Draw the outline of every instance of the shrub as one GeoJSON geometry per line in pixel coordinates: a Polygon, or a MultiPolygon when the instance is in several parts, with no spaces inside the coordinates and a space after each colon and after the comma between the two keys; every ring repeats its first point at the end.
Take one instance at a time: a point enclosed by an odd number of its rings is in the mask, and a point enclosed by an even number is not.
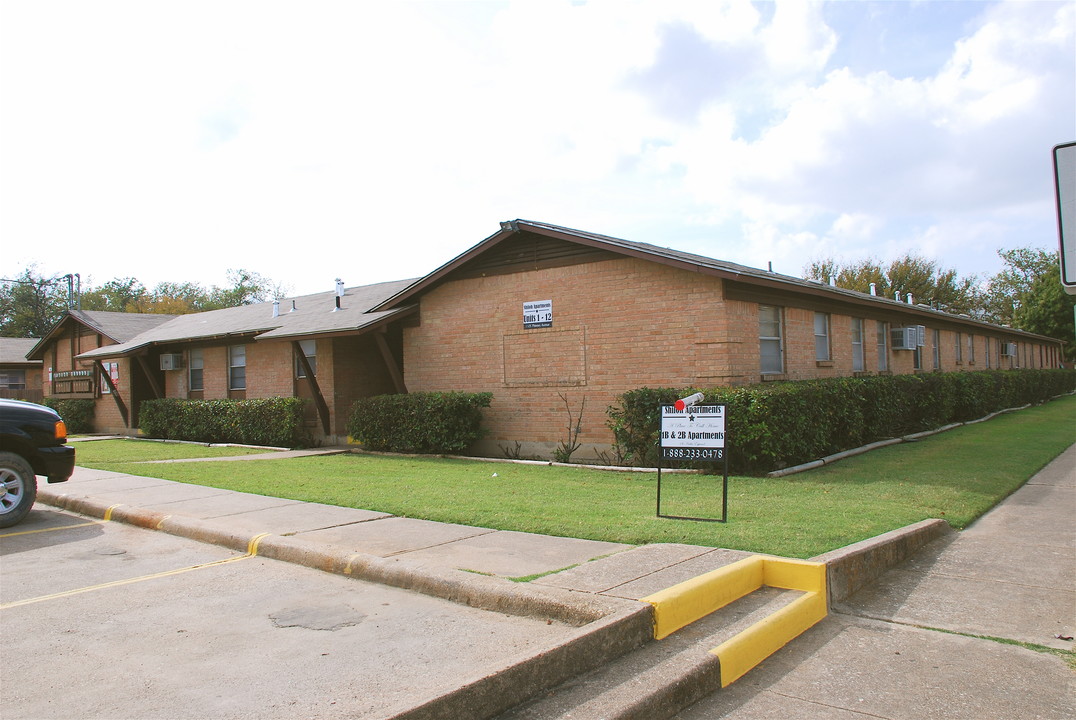
{"type": "MultiPolygon", "coordinates": [[[[1045,400],[1076,389],[1076,370],[1018,370],[863,377],[768,383],[736,388],[722,387],[704,390],[706,404],[726,404],[726,431],[730,469],[735,472],[760,473],[808,461],[884,438],[898,436],[982,417],[994,411],[1045,400]]],[[[658,461],[658,436],[661,406],[700,389],[696,388],[643,388],[623,393],[607,412],[614,437],[614,452],[628,465],[655,465],[658,461]]],[[[683,463],[663,462],[673,467],[683,463]]]]}
{"type": "Polygon", "coordinates": [[[149,437],[211,443],[231,443],[270,446],[297,447],[310,444],[303,427],[304,401],[299,398],[265,398],[241,400],[222,399],[206,400],[162,399],[143,401],[140,406],[139,429],[149,437]]]}
{"type": "Polygon", "coordinates": [[[371,450],[410,453],[464,453],[481,435],[481,408],[490,406],[492,393],[429,392],[378,396],[358,400],[353,404],[347,426],[349,434],[371,450]]]}
{"type": "Polygon", "coordinates": [[[77,399],[62,399],[47,397],[43,399],[43,404],[55,410],[64,421],[69,434],[89,433],[94,431],[93,422],[95,411],[95,401],[89,398],[77,399]]]}

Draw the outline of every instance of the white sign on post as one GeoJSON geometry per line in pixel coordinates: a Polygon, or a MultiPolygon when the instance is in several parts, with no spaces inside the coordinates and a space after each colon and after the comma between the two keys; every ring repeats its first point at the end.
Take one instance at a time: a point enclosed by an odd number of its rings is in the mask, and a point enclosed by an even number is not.
{"type": "Polygon", "coordinates": [[[1061,280],[1067,294],[1076,294],[1076,143],[1067,143],[1054,147],[1054,163],[1058,230],[1060,245],[1060,258],[1061,280]]]}
{"type": "Polygon", "coordinates": [[[725,405],[705,405],[689,406],[679,411],[675,406],[665,405],[662,409],[660,443],[663,458],[687,460],[723,460],[725,444],[725,405]]]}

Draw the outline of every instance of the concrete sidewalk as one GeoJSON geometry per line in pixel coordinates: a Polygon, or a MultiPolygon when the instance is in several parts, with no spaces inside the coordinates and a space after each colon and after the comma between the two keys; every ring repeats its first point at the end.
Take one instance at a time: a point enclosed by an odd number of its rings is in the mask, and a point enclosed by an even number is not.
{"type": "Polygon", "coordinates": [[[963,531],[934,542],[910,560],[886,574],[877,583],[833,608],[840,612],[904,624],[1005,639],[1070,650],[1074,643],[1057,638],[1076,633],[1076,446],[1071,447],[1000,504],[963,531]]]}
{"type": "Polygon", "coordinates": [[[913,557],[882,575],[876,582],[831,608],[831,615],[733,685],[710,696],[675,717],[685,720],[779,718],[815,718],[915,720],[922,718],[963,718],[968,720],[1036,718],[1076,718],[1076,674],[1061,657],[988,638],[997,638],[1072,651],[1073,642],[1055,636],[1072,636],[1076,627],[1076,449],[1074,445],[972,526],[934,541],[913,557]]]}
{"type": "MultiPolygon", "coordinates": [[[[182,523],[186,528],[201,528],[202,540],[231,545],[261,534],[298,541],[344,559],[359,555],[432,571],[459,572],[513,579],[551,574],[534,582],[545,587],[632,600],[751,554],[689,545],[652,545],[638,548],[623,544],[500,530],[393,516],[387,513],[297,501],[169,481],[156,478],[78,467],[68,483],[39,486],[38,502],[99,516],[111,508],[114,517],[123,516],[144,527],[182,523]],[[611,561],[592,568],[587,563],[604,557],[611,561]]],[[[254,455],[234,459],[263,457],[254,455]]]]}

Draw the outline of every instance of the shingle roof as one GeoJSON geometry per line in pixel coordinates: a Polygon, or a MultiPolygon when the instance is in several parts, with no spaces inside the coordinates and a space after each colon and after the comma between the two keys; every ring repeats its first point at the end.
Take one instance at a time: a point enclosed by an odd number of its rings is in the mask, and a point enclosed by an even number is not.
{"type": "Polygon", "coordinates": [[[63,332],[63,327],[70,322],[77,322],[101,334],[116,343],[122,343],[149,329],[156,327],[171,320],[177,316],[162,314],[145,314],[103,311],[67,310],[63,316],[43,338],[27,353],[27,357],[34,360],[40,360],[45,349],[52,340],[63,332]]]}
{"type": "Polygon", "coordinates": [[[134,336],[122,343],[81,353],[80,358],[109,357],[128,354],[149,346],[215,338],[238,338],[273,339],[365,330],[415,309],[409,306],[371,313],[370,308],[415,281],[408,279],[346,289],[340,300],[340,309],[336,310],[336,292],[332,291],[280,300],[278,316],[274,317],[272,301],[237,307],[178,316],[134,336]]]}
{"type": "Polygon", "coordinates": [[[71,310],[68,314],[87,326],[97,330],[114,341],[120,343],[125,342],[148,330],[159,326],[179,316],[163,314],[149,314],[103,311],[93,311],[71,310]]]}
{"type": "Polygon", "coordinates": [[[18,364],[25,365],[31,364],[38,365],[42,364],[42,360],[29,360],[26,356],[36,345],[40,340],[36,338],[16,338],[0,337],[0,364],[9,365],[16,365],[18,364]]]}

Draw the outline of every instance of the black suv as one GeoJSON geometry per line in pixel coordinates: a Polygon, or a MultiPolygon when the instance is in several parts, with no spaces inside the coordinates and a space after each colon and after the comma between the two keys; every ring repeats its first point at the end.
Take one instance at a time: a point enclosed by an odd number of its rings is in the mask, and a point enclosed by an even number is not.
{"type": "Polygon", "coordinates": [[[75,451],[73,447],[66,445],[67,433],[65,423],[54,410],[44,406],[22,401],[0,399],[0,529],[16,524],[28,514],[35,500],[37,491],[36,475],[46,476],[49,483],[63,482],[69,479],[74,469],[75,451]]]}

